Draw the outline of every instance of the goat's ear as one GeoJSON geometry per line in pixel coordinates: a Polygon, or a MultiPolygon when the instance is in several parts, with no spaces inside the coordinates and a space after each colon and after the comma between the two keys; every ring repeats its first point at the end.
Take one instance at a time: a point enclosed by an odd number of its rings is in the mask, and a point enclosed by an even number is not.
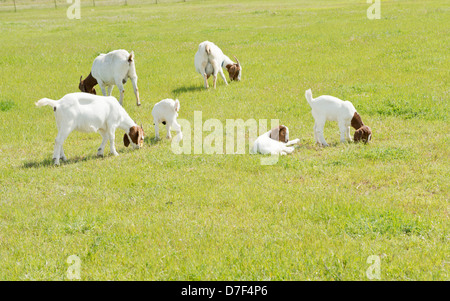
{"type": "Polygon", "coordinates": [[[178,99],[175,100],[174,108],[176,112],[178,112],[180,108],[180,104],[178,99]]]}
{"type": "Polygon", "coordinates": [[[126,134],[125,133],[123,139],[125,147],[128,147],[130,143],[129,138],[128,140],[128,135],[126,134]]]}

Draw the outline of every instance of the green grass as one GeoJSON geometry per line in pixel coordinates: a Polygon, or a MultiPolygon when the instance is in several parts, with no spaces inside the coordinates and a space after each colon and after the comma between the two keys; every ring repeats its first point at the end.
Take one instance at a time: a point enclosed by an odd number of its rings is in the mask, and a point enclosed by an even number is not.
{"type": "Polygon", "coordinates": [[[449,280],[450,257],[449,226],[449,127],[448,122],[449,80],[448,4],[444,0],[421,1],[383,1],[380,20],[367,20],[365,1],[195,1],[149,5],[82,7],[81,20],[68,20],[64,8],[0,12],[0,138],[0,280],[66,280],[69,255],[81,257],[81,280],[367,280],[368,256],[381,256],[381,280],[449,280]],[[135,51],[142,106],[136,108],[131,83],[126,83],[124,106],[132,118],[143,125],[147,135],[145,147],[137,151],[123,147],[121,129],[116,132],[116,146],[121,156],[95,157],[101,138],[98,134],[72,133],[64,144],[69,161],[56,168],[52,164],[53,143],[57,133],[52,109],[35,107],[34,103],[42,97],[58,99],[67,93],[77,91],[79,77],[88,75],[93,60],[99,53],[121,48],[135,51]],[[202,111],[203,119],[217,118],[225,125],[226,119],[278,119],[289,127],[291,139],[302,138],[294,154],[280,158],[276,165],[262,166],[258,155],[175,155],[166,139],[155,143],[151,109],[156,102],[168,97],[181,99],[180,117],[193,122],[194,111],[202,111]],[[373,133],[371,144],[340,144],[337,124],[328,123],[324,135],[332,147],[322,148],[315,145],[312,130],[313,120],[303,92],[311,87],[314,96],[328,94],[352,101],[373,133]],[[199,43],[205,40],[215,41],[227,54],[237,56],[243,66],[242,81],[225,87],[219,78],[217,89],[204,90],[201,76],[194,69],[193,59],[199,43]]]}

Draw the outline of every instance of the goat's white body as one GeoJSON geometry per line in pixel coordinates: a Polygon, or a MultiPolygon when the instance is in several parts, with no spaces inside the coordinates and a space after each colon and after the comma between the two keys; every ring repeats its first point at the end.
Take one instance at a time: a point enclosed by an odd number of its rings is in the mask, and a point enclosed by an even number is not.
{"type": "Polygon", "coordinates": [[[170,139],[171,137],[170,129],[173,128],[177,133],[177,138],[179,142],[182,138],[181,126],[177,122],[178,113],[180,106],[178,99],[177,100],[169,99],[164,99],[159,102],[155,104],[152,110],[152,115],[154,119],[155,131],[155,138],[159,140],[159,123],[165,122],[166,126],[167,134],[166,138],[170,139]]]}
{"type": "Polygon", "coordinates": [[[92,75],[96,80],[101,89],[104,96],[111,96],[113,87],[115,85],[117,86],[120,92],[120,97],[119,101],[121,105],[123,104],[124,90],[123,83],[124,85],[129,77],[131,80],[136,99],[138,105],[140,104],[138,87],[137,86],[137,79],[138,79],[135,68],[134,55],[129,53],[125,50],[115,50],[105,54],[100,54],[94,61],[91,70],[92,75]],[[106,88],[108,88],[108,93],[106,93],[106,88]],[[131,61],[129,61],[130,55],[131,57],[131,61]]]}
{"type": "Polygon", "coordinates": [[[63,144],[68,135],[75,130],[82,132],[100,132],[103,138],[102,144],[98,150],[98,155],[102,155],[106,144],[109,139],[110,143],[110,152],[114,155],[118,155],[114,145],[115,133],[116,128],[120,128],[127,132],[132,127],[137,125],[130,117],[122,106],[118,103],[116,98],[111,96],[99,96],[86,93],[79,92],[66,95],[58,101],[46,98],[39,100],[35,105],[42,106],[48,105],[54,108],[55,115],[58,132],[55,142],[55,147],[53,157],[55,164],[59,164],[59,158],[66,160],[63,149],[63,144]]]}
{"type": "Polygon", "coordinates": [[[323,95],[316,98],[312,98],[311,88],[305,92],[305,96],[312,110],[311,112],[315,120],[314,129],[314,134],[316,142],[324,146],[328,146],[328,145],[324,138],[324,128],[326,121],[333,121],[337,122],[340,130],[340,141],[345,142],[347,137],[351,142],[350,129],[351,121],[356,110],[351,102],[342,100],[333,96],[323,95]]]}
{"type": "Polygon", "coordinates": [[[228,85],[226,78],[223,72],[223,67],[229,64],[235,64],[229,57],[225,55],[220,48],[213,43],[208,41],[203,41],[205,42],[200,43],[196,54],[194,60],[196,71],[204,77],[205,88],[208,88],[208,84],[207,79],[212,74],[214,78],[214,88],[216,84],[217,75],[219,72],[225,84],[228,85]],[[209,55],[207,49],[209,49],[209,55]]]}
{"type": "MultiPolygon", "coordinates": [[[[294,151],[294,147],[290,146],[295,144],[299,142],[299,139],[295,139],[287,142],[287,143],[272,139],[270,136],[271,130],[258,137],[255,141],[250,153],[255,154],[259,153],[262,154],[281,155],[285,155],[294,151]]],[[[288,133],[287,136],[288,138],[288,133]]]]}

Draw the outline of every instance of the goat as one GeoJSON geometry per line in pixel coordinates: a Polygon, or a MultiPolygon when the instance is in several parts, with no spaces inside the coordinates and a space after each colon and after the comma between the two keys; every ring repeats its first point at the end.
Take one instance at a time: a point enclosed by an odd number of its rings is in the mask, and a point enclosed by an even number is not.
{"type": "Polygon", "coordinates": [[[56,138],[53,156],[54,164],[59,166],[59,160],[67,161],[63,148],[63,143],[70,133],[74,130],[82,132],[99,132],[103,139],[101,145],[98,150],[97,156],[102,156],[108,139],[110,143],[110,153],[117,156],[118,154],[115,148],[115,130],[119,127],[125,131],[123,140],[126,147],[131,143],[134,148],[142,148],[144,139],[144,133],[142,126],[138,126],[130,117],[122,106],[119,105],[116,98],[112,96],[99,96],[81,92],[67,94],[58,101],[46,98],[41,99],[34,104],[39,107],[47,105],[53,107],[57,125],[58,133],[56,138]]]}
{"type": "Polygon", "coordinates": [[[115,84],[117,86],[120,92],[119,104],[123,105],[124,91],[123,83],[124,85],[129,77],[130,77],[136,99],[137,106],[140,106],[139,92],[137,84],[137,79],[138,79],[135,68],[134,52],[129,53],[125,50],[113,50],[106,54],[101,54],[97,56],[93,63],[90,74],[83,80],[81,75],[79,86],[80,91],[89,93],[96,94],[94,86],[98,83],[104,96],[111,96],[113,87],[115,84]],[[108,94],[106,94],[106,87],[108,90],[108,94]]]}
{"type": "Polygon", "coordinates": [[[177,137],[178,141],[182,140],[182,136],[181,127],[177,121],[178,112],[180,108],[180,104],[178,99],[174,100],[172,99],[164,99],[159,102],[155,104],[152,111],[152,115],[154,120],[155,130],[155,139],[158,140],[159,138],[159,123],[166,125],[167,134],[166,138],[170,139],[171,136],[170,130],[172,126],[177,133],[177,137]]]}
{"type": "Polygon", "coordinates": [[[354,127],[357,131],[355,132],[354,139],[355,142],[362,140],[366,143],[371,139],[372,132],[370,128],[364,125],[359,114],[357,112],[352,103],[348,101],[343,101],[333,96],[325,95],[313,99],[311,89],[305,91],[306,99],[312,110],[311,112],[315,120],[314,129],[314,134],[316,142],[324,146],[328,146],[328,145],[324,138],[323,132],[326,121],[337,121],[340,131],[340,140],[343,144],[347,139],[352,141],[350,134],[350,126],[354,127]]]}
{"type": "Polygon", "coordinates": [[[294,149],[291,145],[297,144],[301,140],[295,139],[289,142],[289,131],[287,126],[281,125],[261,135],[256,139],[250,153],[253,154],[261,153],[262,154],[281,155],[285,155],[294,151],[294,149]]]}
{"type": "Polygon", "coordinates": [[[229,74],[230,81],[241,81],[242,66],[240,64],[238,59],[234,56],[237,62],[238,63],[234,63],[228,56],[224,55],[221,49],[213,43],[208,41],[205,41],[201,43],[200,42],[197,53],[195,55],[194,61],[197,72],[201,74],[204,79],[205,88],[209,87],[207,79],[213,74],[213,85],[215,89],[216,87],[217,74],[220,73],[221,77],[227,86],[228,84],[222,69],[224,67],[226,67],[229,74]]]}

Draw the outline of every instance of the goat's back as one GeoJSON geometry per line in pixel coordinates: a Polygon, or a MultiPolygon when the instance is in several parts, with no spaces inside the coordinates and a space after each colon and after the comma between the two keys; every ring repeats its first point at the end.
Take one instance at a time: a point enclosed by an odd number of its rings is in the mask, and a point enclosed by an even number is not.
{"type": "Polygon", "coordinates": [[[101,54],[94,60],[91,71],[92,75],[97,81],[101,81],[107,84],[114,84],[116,79],[122,80],[127,78],[136,74],[133,56],[125,50],[119,49],[110,52],[106,54],[101,54]]]}
{"type": "Polygon", "coordinates": [[[120,105],[115,97],[111,96],[100,96],[87,93],[78,92],[65,95],[62,99],[59,100],[59,107],[55,112],[55,116],[58,124],[68,123],[72,123],[73,129],[84,132],[88,132],[95,131],[99,129],[106,129],[110,123],[118,124],[120,121],[120,117],[123,109],[120,105]]]}
{"type": "Polygon", "coordinates": [[[329,120],[333,120],[337,121],[341,117],[346,119],[351,118],[356,110],[351,102],[342,100],[336,97],[328,95],[323,95],[314,99],[309,103],[312,109],[313,115],[319,115],[329,120]]]}

